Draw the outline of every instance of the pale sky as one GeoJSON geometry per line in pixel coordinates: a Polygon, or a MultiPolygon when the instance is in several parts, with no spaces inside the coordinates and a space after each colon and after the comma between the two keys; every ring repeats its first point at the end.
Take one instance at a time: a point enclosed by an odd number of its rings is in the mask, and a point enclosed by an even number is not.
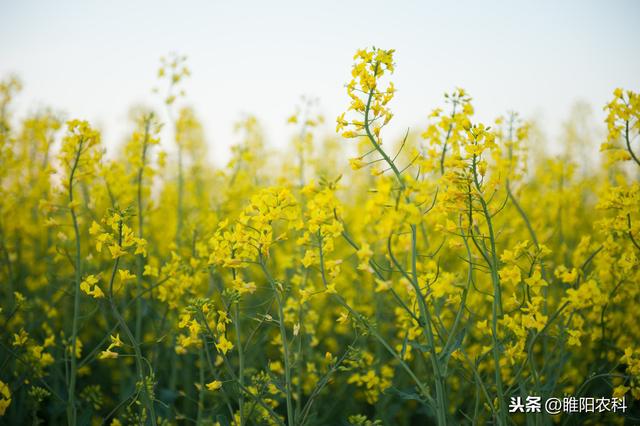
{"type": "Polygon", "coordinates": [[[442,94],[460,85],[472,94],[478,118],[487,121],[512,109],[526,117],[536,117],[550,138],[557,134],[574,101],[583,100],[592,105],[598,119],[603,118],[601,109],[615,87],[640,90],[640,1],[443,1],[436,2],[364,1],[152,1],[142,0],[14,1],[0,0],[0,77],[16,72],[26,85],[18,101],[18,115],[49,105],[71,117],[88,119],[100,127],[107,145],[121,142],[129,128],[127,112],[131,104],[145,103],[161,107],[159,98],[151,94],[161,56],[173,51],[186,54],[193,75],[186,85],[187,99],[204,123],[211,154],[219,163],[228,157],[228,146],[236,140],[231,125],[245,113],[255,114],[261,120],[273,147],[283,146],[293,130],[284,123],[303,94],[318,97],[328,121],[327,131],[333,131],[335,117],[349,104],[343,85],[349,80],[354,50],[371,45],[397,49],[394,79],[398,92],[391,106],[396,115],[390,133],[400,135],[405,128],[423,129],[429,111],[443,104],[442,94]]]}

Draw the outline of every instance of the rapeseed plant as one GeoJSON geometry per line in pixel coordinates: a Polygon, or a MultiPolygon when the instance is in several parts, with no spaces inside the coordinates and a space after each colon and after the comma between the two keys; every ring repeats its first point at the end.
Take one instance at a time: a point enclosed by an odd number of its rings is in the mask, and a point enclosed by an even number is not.
{"type": "Polygon", "coordinates": [[[106,155],[98,130],[84,120],[64,121],[49,109],[16,122],[11,105],[22,84],[13,76],[0,84],[0,313],[3,332],[0,342],[0,424],[172,424],[223,425],[537,424],[567,423],[620,424],[637,422],[640,393],[640,336],[637,307],[640,297],[640,94],[617,88],[605,108],[607,135],[601,146],[604,162],[582,170],[576,162],[576,128],[570,122],[561,154],[553,157],[535,145],[536,126],[512,111],[488,124],[476,121],[472,95],[457,87],[426,118],[421,135],[409,131],[395,142],[385,132],[392,120],[394,49],[358,49],[346,88],[347,108],[336,120],[336,135],[322,135],[323,121],[314,99],[304,98],[287,121],[295,133],[290,148],[275,155],[268,150],[259,119],[246,115],[234,127],[240,141],[231,147],[231,160],[221,169],[208,164],[202,123],[193,109],[182,105],[184,79],[191,75],[183,55],[163,59],[159,73],[164,111],[134,109],[131,136],[113,155],[106,155]],[[626,399],[626,411],[531,413],[510,410],[518,397],[626,399]],[[159,146],[162,125],[167,125],[176,155],[168,155],[159,146]]]}

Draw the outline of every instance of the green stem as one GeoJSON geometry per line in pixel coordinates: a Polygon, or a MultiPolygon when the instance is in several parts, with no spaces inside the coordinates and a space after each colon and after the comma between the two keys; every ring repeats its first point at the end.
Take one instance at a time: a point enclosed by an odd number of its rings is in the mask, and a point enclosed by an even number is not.
{"type": "Polygon", "coordinates": [[[202,345],[199,349],[199,379],[200,385],[198,397],[197,418],[196,425],[199,426],[202,424],[202,420],[204,407],[205,385],[204,368],[204,350],[202,345]]]}
{"type": "Polygon", "coordinates": [[[528,231],[536,248],[539,249],[539,243],[536,236],[535,231],[534,231],[526,213],[516,199],[511,190],[509,180],[507,180],[506,185],[506,189],[509,197],[516,208],[516,209],[524,221],[528,231]]]}
{"type": "MultiPolygon", "coordinates": [[[[147,151],[149,136],[150,125],[152,116],[150,116],[145,119],[145,130],[142,148],[142,154],[141,165],[138,170],[137,177],[137,193],[138,233],[140,239],[144,238],[143,227],[144,223],[143,214],[143,177],[147,151]]],[[[142,334],[142,297],[136,297],[136,313],[135,336],[137,341],[140,342],[142,334]]],[[[139,296],[142,291],[142,284],[144,268],[144,256],[140,253],[136,259],[137,268],[136,281],[136,292],[139,296]]]]}
{"type": "Polygon", "coordinates": [[[498,272],[498,263],[495,238],[491,216],[486,201],[483,196],[477,173],[477,156],[474,154],[472,165],[474,182],[478,198],[481,204],[489,234],[491,251],[491,258],[489,264],[494,292],[492,307],[492,340],[493,346],[492,350],[494,362],[496,386],[498,397],[498,424],[502,425],[506,425],[504,390],[501,376],[500,357],[500,350],[499,346],[497,325],[498,319],[502,314],[501,290],[498,272]]]}
{"type": "Polygon", "coordinates": [[[451,119],[443,145],[443,149],[440,160],[440,167],[441,175],[444,175],[444,165],[448,142],[450,138],[453,127],[453,122],[455,115],[457,103],[458,102],[454,101],[453,107],[450,119],[451,119]]]}
{"type": "MultiPolygon", "coordinates": [[[[243,348],[241,338],[240,318],[239,311],[239,300],[235,304],[233,313],[234,317],[234,323],[236,334],[236,343],[238,354],[239,363],[238,370],[238,380],[240,387],[244,387],[244,362],[245,364],[243,348]]],[[[244,415],[244,394],[240,391],[239,400],[240,426],[243,426],[245,422],[244,415]]],[[[235,276],[235,269],[234,274],[235,276]]]]}
{"type": "Polygon", "coordinates": [[[77,368],[76,351],[78,328],[78,322],[80,307],[80,299],[81,265],[81,244],[79,227],[74,205],[73,186],[75,173],[78,167],[79,161],[83,146],[84,140],[81,138],[74,160],[69,177],[68,186],[68,196],[74,231],[76,251],[75,262],[74,304],[73,313],[71,342],[70,361],[71,362],[67,409],[68,426],[75,426],[77,422],[77,409],[75,403],[75,397],[77,374],[77,368]]]}
{"type": "MultiPolygon", "coordinates": [[[[151,421],[152,426],[157,426],[157,421],[155,413],[154,403],[150,394],[143,365],[143,357],[138,342],[128,326],[125,320],[118,309],[113,296],[113,286],[121,257],[117,257],[114,263],[109,284],[109,300],[112,311],[118,322],[120,327],[127,337],[134,350],[138,378],[141,383],[144,402],[147,407],[151,421]]],[[[118,225],[118,245],[122,245],[122,220],[118,225]]]]}
{"type": "Polygon", "coordinates": [[[437,420],[439,425],[447,425],[447,407],[444,380],[435,346],[435,339],[433,333],[430,314],[427,307],[419,285],[417,271],[417,234],[415,225],[411,225],[411,254],[412,282],[418,302],[421,317],[425,323],[424,329],[426,332],[431,354],[430,358],[435,377],[437,408],[437,420]]]}
{"type": "Polygon", "coordinates": [[[273,280],[266,267],[261,254],[260,256],[260,265],[266,277],[272,288],[276,299],[278,311],[278,321],[283,348],[283,352],[285,375],[286,404],[287,408],[287,421],[289,426],[295,425],[295,413],[293,407],[291,381],[291,372],[289,348],[288,348],[286,328],[284,322],[283,301],[280,292],[277,287],[277,283],[273,280]]]}
{"type": "Polygon", "coordinates": [[[639,159],[631,148],[629,130],[629,123],[628,119],[625,123],[625,140],[627,149],[634,161],[639,167],[640,165],[640,159],[639,159]]]}
{"type": "MultiPolygon", "coordinates": [[[[431,405],[435,407],[435,403],[430,396],[427,388],[418,378],[410,367],[405,361],[387,342],[378,332],[374,327],[367,326],[368,330],[389,353],[389,354],[393,356],[414,382],[422,395],[431,405]]],[[[346,309],[354,318],[363,322],[360,314],[356,311],[339,295],[335,294],[334,297],[342,307],[346,309]]],[[[325,288],[328,286],[324,264],[324,256],[322,248],[322,242],[320,239],[319,249],[320,253],[320,269],[322,281],[325,288]]]]}
{"type": "MultiPolygon", "coordinates": [[[[235,374],[226,355],[223,353],[219,353],[223,360],[223,363],[229,375],[235,383],[237,383],[240,388],[247,396],[253,400],[255,404],[259,405],[269,413],[276,424],[283,426],[285,425],[278,415],[274,412],[272,408],[263,401],[263,399],[255,395],[245,386],[240,383],[239,379],[235,374]]],[[[209,368],[217,381],[218,377],[212,363],[211,358],[207,344],[206,339],[203,338],[203,344],[205,344],[205,353],[209,367],[209,368]]],[[[215,336],[203,314],[201,313],[205,327],[209,336],[215,336]]],[[[223,397],[229,406],[228,399],[226,393],[223,393],[223,397]]],[[[233,414],[232,410],[230,409],[231,414],[233,414]]]]}
{"type": "MultiPolygon", "coordinates": [[[[446,425],[446,416],[447,406],[445,394],[445,388],[435,347],[435,341],[432,328],[430,315],[420,289],[417,277],[417,269],[416,226],[411,224],[412,238],[412,272],[413,276],[410,281],[415,292],[419,307],[424,330],[430,346],[431,356],[431,361],[435,377],[437,402],[436,407],[438,425],[446,425]]],[[[368,94],[368,98],[365,106],[364,119],[364,126],[366,134],[368,138],[376,150],[382,157],[389,166],[395,175],[402,191],[406,187],[401,173],[393,161],[382,148],[373,135],[370,129],[369,116],[371,103],[375,89],[371,89],[368,94]]],[[[376,75],[378,64],[375,65],[374,75],[376,75]]]]}

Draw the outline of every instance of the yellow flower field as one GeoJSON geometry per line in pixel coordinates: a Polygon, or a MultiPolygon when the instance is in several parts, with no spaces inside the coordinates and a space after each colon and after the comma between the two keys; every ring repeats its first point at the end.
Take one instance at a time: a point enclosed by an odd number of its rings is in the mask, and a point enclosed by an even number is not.
{"type": "Polygon", "coordinates": [[[202,125],[195,110],[181,106],[184,81],[191,75],[184,56],[163,58],[158,75],[164,110],[135,110],[127,144],[105,148],[95,124],[77,119],[64,121],[52,111],[16,117],[12,103],[22,86],[16,78],[4,79],[0,92],[0,424],[135,425],[276,425],[639,424],[640,412],[640,94],[615,87],[605,108],[607,133],[592,164],[582,164],[579,142],[567,131],[558,154],[548,154],[535,143],[536,126],[513,112],[483,124],[475,118],[472,96],[458,87],[445,96],[417,131],[395,141],[384,132],[393,119],[394,79],[394,50],[367,48],[356,51],[352,64],[344,63],[344,112],[336,119],[336,133],[326,133],[312,102],[302,102],[288,120],[295,136],[285,150],[268,150],[259,120],[250,115],[235,125],[239,140],[226,167],[216,168],[208,164],[202,125]]]}

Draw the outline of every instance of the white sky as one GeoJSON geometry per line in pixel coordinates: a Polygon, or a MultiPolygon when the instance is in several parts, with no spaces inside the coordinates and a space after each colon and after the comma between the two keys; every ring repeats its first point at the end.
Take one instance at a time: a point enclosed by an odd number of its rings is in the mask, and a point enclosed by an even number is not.
{"type": "Polygon", "coordinates": [[[49,105],[69,116],[89,119],[103,129],[103,138],[109,145],[121,142],[129,128],[127,112],[132,103],[161,103],[150,91],[155,86],[159,57],[173,51],[186,54],[193,75],[186,85],[187,98],[204,123],[213,158],[220,161],[228,157],[228,146],[235,141],[231,125],[244,113],[254,113],[261,119],[272,146],[283,146],[292,131],[284,122],[303,94],[319,97],[328,122],[328,131],[333,131],[335,117],[348,105],[344,85],[348,80],[354,50],[371,45],[396,49],[397,70],[393,78],[399,91],[391,105],[396,115],[391,135],[400,135],[406,127],[421,129],[430,110],[443,104],[442,93],[460,85],[473,95],[478,118],[486,121],[513,108],[526,117],[536,117],[550,136],[556,135],[575,100],[587,100],[601,119],[601,109],[616,86],[640,90],[640,1],[458,1],[454,2],[302,1],[155,1],[140,0],[16,1],[0,0],[0,77],[12,72],[20,76],[26,86],[18,101],[19,114],[49,105]]]}

